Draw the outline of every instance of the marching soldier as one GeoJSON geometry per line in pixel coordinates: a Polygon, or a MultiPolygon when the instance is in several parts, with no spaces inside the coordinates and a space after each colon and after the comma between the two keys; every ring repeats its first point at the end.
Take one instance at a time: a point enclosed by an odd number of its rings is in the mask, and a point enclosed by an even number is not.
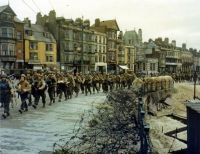
{"type": "Polygon", "coordinates": [[[80,90],[80,86],[82,82],[82,80],[77,71],[74,77],[75,85],[74,90],[76,94],[76,98],[77,97],[80,90]]]}
{"type": "Polygon", "coordinates": [[[99,83],[99,87],[98,85],[99,88],[99,92],[102,88],[102,86],[104,79],[103,74],[102,73],[98,73],[99,83]]]}
{"type": "Polygon", "coordinates": [[[53,75],[51,72],[47,78],[46,82],[48,87],[48,92],[47,90],[50,100],[49,106],[50,104],[51,106],[52,102],[55,103],[55,98],[56,86],[57,82],[56,84],[56,79],[54,75],[53,75]]]}
{"type": "Polygon", "coordinates": [[[128,89],[130,89],[130,87],[131,87],[133,82],[135,78],[135,74],[134,73],[130,73],[126,75],[128,76],[126,77],[128,89]]]}
{"type": "Polygon", "coordinates": [[[124,88],[126,87],[126,81],[125,74],[121,74],[121,87],[124,88]]]}
{"type": "Polygon", "coordinates": [[[9,107],[11,96],[11,87],[7,79],[6,80],[7,76],[5,75],[1,75],[0,86],[0,102],[3,104],[4,112],[2,115],[2,116],[4,119],[11,114],[9,112],[9,107]]]}
{"type": "Polygon", "coordinates": [[[67,91],[66,87],[67,89],[66,84],[66,80],[64,76],[62,75],[64,74],[60,74],[59,76],[58,74],[57,81],[57,93],[59,98],[59,102],[61,102],[62,96],[64,92],[65,100],[67,100],[67,91]]]}
{"type": "Polygon", "coordinates": [[[69,81],[68,88],[68,95],[69,99],[71,99],[73,94],[74,86],[75,88],[75,83],[74,78],[72,73],[70,74],[69,72],[67,75],[68,83],[69,81]]]}
{"type": "Polygon", "coordinates": [[[104,74],[103,77],[103,81],[102,86],[103,92],[107,93],[108,92],[109,80],[109,75],[108,74],[104,74]]]}
{"type": "Polygon", "coordinates": [[[98,74],[94,73],[92,78],[92,82],[93,92],[94,94],[96,89],[97,93],[99,92],[99,86],[98,88],[99,79],[98,74]]]}
{"type": "Polygon", "coordinates": [[[43,108],[45,107],[46,101],[46,96],[45,92],[47,88],[47,86],[44,80],[42,75],[40,74],[38,74],[38,77],[36,82],[35,83],[35,101],[33,105],[32,106],[36,109],[40,99],[41,96],[42,98],[43,108]]]}
{"type": "Polygon", "coordinates": [[[84,83],[85,93],[86,97],[89,91],[91,95],[92,92],[91,91],[92,77],[90,74],[86,74],[84,83]]]}
{"type": "Polygon", "coordinates": [[[110,89],[108,90],[112,91],[113,90],[114,82],[114,75],[110,74],[108,78],[108,84],[110,89]]]}
{"type": "Polygon", "coordinates": [[[84,84],[85,78],[83,74],[82,73],[81,71],[80,73],[80,77],[82,82],[81,82],[80,86],[82,93],[83,95],[84,93],[84,84]]]}
{"type": "Polygon", "coordinates": [[[26,101],[28,98],[29,92],[30,94],[31,88],[29,83],[26,79],[26,77],[23,73],[21,76],[21,78],[18,84],[17,85],[17,92],[19,93],[21,100],[21,105],[19,111],[21,114],[25,111],[28,111],[28,106],[26,101]]]}
{"type": "Polygon", "coordinates": [[[121,79],[120,75],[116,75],[116,89],[119,89],[120,87],[121,79]]]}
{"type": "MultiPolygon", "coordinates": [[[[27,80],[32,90],[33,78],[32,76],[31,76],[29,72],[28,72],[26,76],[26,80],[27,80]]],[[[28,96],[28,102],[29,100],[28,106],[32,106],[32,93],[30,89],[28,96]]]]}

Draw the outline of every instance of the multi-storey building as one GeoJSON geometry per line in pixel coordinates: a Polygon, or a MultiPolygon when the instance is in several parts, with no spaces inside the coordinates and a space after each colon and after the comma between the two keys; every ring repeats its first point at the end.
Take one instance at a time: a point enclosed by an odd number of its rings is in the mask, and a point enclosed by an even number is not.
{"type": "Polygon", "coordinates": [[[36,24],[31,24],[31,22],[30,20],[26,18],[24,21],[25,25],[24,26],[24,35],[25,55],[25,68],[30,69],[49,69],[55,67],[56,67],[56,47],[56,42],[52,34],[46,30],[45,29],[43,26],[36,24]]]}
{"type": "Polygon", "coordinates": [[[184,42],[182,45],[182,48],[178,48],[181,50],[180,57],[182,66],[181,68],[181,72],[186,73],[191,73],[193,69],[194,60],[192,52],[190,51],[186,48],[186,44],[184,42]]]}
{"type": "Polygon", "coordinates": [[[106,59],[108,66],[108,71],[115,71],[117,70],[118,62],[118,57],[119,47],[121,46],[122,40],[118,39],[117,34],[117,33],[119,30],[119,28],[116,20],[114,20],[100,21],[100,19],[96,19],[95,22],[95,24],[91,26],[91,29],[95,30],[99,32],[106,33],[107,37],[107,55],[106,59]]]}
{"type": "MultiPolygon", "coordinates": [[[[48,16],[43,16],[40,14],[37,15],[37,24],[44,25],[50,30],[55,37],[57,41],[58,45],[58,53],[57,55],[58,59],[57,59],[60,64],[60,69],[63,70],[69,71],[75,69],[80,72],[81,71],[85,73],[89,71],[93,71],[95,68],[95,55],[97,59],[97,55],[98,57],[96,46],[99,47],[95,41],[96,37],[96,35],[94,31],[90,29],[90,21],[88,20],[84,20],[78,17],[75,21],[71,19],[66,19],[62,17],[56,17],[56,12],[54,11],[50,11],[48,16]]],[[[101,40],[106,42],[107,41],[104,39],[101,40]]],[[[103,51],[106,53],[106,50],[103,51]]]]}
{"type": "Polygon", "coordinates": [[[124,58],[125,64],[128,66],[126,67],[132,70],[135,71],[135,62],[136,58],[135,60],[136,56],[136,48],[133,46],[124,46],[124,54],[125,56],[124,58]]]}
{"type": "Polygon", "coordinates": [[[138,33],[134,30],[128,31],[126,31],[123,37],[124,42],[125,46],[125,53],[126,57],[130,59],[130,60],[126,60],[126,58],[125,57],[125,61],[127,61],[128,67],[131,69],[134,69],[135,72],[141,72],[145,71],[146,67],[143,66],[146,66],[145,61],[146,61],[144,51],[144,46],[142,42],[142,30],[140,29],[139,28],[138,33]],[[129,64],[128,61],[130,62],[129,64]],[[129,53],[131,54],[128,54],[129,53]]]}
{"type": "Polygon", "coordinates": [[[157,55],[158,55],[159,61],[158,69],[160,73],[164,72],[173,73],[191,73],[193,64],[193,57],[191,52],[186,48],[186,44],[183,44],[182,47],[178,47],[176,46],[176,42],[174,39],[170,44],[168,38],[165,38],[163,41],[162,38],[156,38],[154,42],[158,51],[159,51],[157,55]]]}
{"type": "Polygon", "coordinates": [[[162,73],[167,72],[172,73],[176,72],[181,71],[181,65],[182,67],[181,60],[181,52],[180,48],[176,47],[176,41],[172,40],[172,43],[169,43],[169,39],[167,37],[163,42],[162,38],[158,38],[154,41],[157,47],[160,51],[160,55],[158,56],[159,60],[159,66],[158,64],[159,72],[162,73]]]}
{"type": "Polygon", "coordinates": [[[200,73],[200,50],[199,52],[195,51],[191,52],[193,53],[193,57],[194,61],[193,70],[200,73]]]}
{"type": "Polygon", "coordinates": [[[15,68],[16,56],[16,30],[15,21],[14,19],[16,15],[9,5],[5,5],[7,6],[1,6],[0,9],[0,68],[8,71],[15,68]]]}
{"type": "Polygon", "coordinates": [[[17,72],[22,72],[22,71],[24,68],[24,55],[25,57],[24,52],[24,22],[20,21],[19,19],[15,17],[14,20],[15,20],[16,30],[16,61],[15,65],[18,70],[20,70],[17,72]]]}
{"type": "Polygon", "coordinates": [[[95,42],[94,40],[95,50],[95,69],[93,70],[97,71],[102,72],[107,72],[106,54],[107,52],[107,38],[105,33],[101,33],[101,32],[94,31],[94,38],[95,42]]]}

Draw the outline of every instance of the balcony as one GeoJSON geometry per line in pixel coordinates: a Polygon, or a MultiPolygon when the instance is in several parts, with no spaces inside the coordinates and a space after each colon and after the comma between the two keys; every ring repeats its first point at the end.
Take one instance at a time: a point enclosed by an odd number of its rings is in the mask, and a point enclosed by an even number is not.
{"type": "Polygon", "coordinates": [[[41,64],[39,60],[40,59],[30,59],[28,63],[29,64],[41,64]]]}
{"type": "Polygon", "coordinates": [[[1,39],[7,39],[16,40],[16,38],[13,33],[1,33],[0,36],[1,39]]]}
{"type": "Polygon", "coordinates": [[[166,62],[165,64],[167,65],[176,66],[182,66],[182,63],[170,62],[166,62]]]}
{"type": "Polygon", "coordinates": [[[0,55],[0,60],[6,62],[6,61],[11,62],[16,61],[16,56],[6,55],[0,55]]]}

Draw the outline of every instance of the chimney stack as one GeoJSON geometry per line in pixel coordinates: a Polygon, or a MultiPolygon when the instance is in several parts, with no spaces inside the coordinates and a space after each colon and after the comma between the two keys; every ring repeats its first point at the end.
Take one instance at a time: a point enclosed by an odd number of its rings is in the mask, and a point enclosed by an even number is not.
{"type": "Polygon", "coordinates": [[[164,41],[166,44],[169,44],[169,38],[165,38],[164,41]]]}
{"type": "Polygon", "coordinates": [[[174,40],[172,40],[172,46],[175,47],[176,47],[176,41],[174,40]]]}
{"type": "Polygon", "coordinates": [[[186,43],[183,43],[182,45],[182,49],[185,50],[186,50],[186,43]]]}
{"type": "Polygon", "coordinates": [[[99,27],[100,25],[100,19],[98,18],[96,19],[95,20],[95,27],[99,27]]]}

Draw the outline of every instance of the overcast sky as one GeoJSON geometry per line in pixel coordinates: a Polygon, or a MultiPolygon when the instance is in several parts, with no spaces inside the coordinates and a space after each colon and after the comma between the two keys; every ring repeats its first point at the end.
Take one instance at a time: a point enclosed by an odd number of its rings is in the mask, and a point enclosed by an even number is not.
{"type": "MultiPolygon", "coordinates": [[[[10,5],[13,9],[17,15],[19,19],[23,20],[25,17],[29,17],[34,23],[35,21],[36,12],[42,11],[43,14],[47,14],[50,10],[55,9],[58,16],[63,16],[67,18],[75,19],[78,17],[84,16],[85,19],[90,19],[91,23],[94,23],[95,18],[99,18],[102,20],[113,19],[117,19],[118,24],[121,30],[132,30],[141,28],[143,31],[143,37],[145,42],[150,38],[154,39],[160,36],[164,38],[164,37],[168,37],[170,41],[174,39],[177,41],[177,45],[181,46],[182,43],[187,43],[187,48],[191,47],[195,48],[200,49],[200,0],[10,0],[10,5]],[[31,8],[28,7],[24,2],[25,1],[31,8]]],[[[4,5],[8,4],[8,0],[0,0],[0,5],[4,5]]]]}

